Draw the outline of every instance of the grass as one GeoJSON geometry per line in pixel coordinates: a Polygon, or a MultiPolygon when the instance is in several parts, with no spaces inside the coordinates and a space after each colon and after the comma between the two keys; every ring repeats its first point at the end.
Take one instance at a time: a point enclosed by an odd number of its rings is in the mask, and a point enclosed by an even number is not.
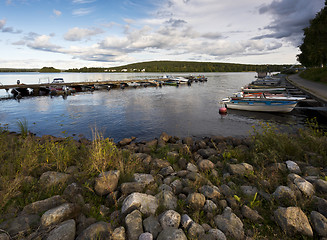
{"type": "Polygon", "coordinates": [[[324,68],[312,68],[308,69],[301,73],[300,74],[301,77],[308,80],[312,81],[319,82],[327,84],[327,69],[326,67],[324,68]]]}

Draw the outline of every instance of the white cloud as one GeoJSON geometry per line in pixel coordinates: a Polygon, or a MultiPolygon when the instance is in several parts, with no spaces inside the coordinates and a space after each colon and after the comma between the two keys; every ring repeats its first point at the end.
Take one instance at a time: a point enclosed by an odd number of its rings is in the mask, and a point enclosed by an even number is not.
{"type": "Polygon", "coordinates": [[[54,9],[53,12],[55,15],[56,16],[58,17],[62,15],[62,12],[58,10],[54,9]]]}
{"type": "Polygon", "coordinates": [[[83,4],[92,3],[96,1],[97,0],[73,0],[72,2],[75,4],[83,4]]]}
{"type": "Polygon", "coordinates": [[[33,41],[27,44],[27,46],[33,49],[45,51],[54,52],[59,52],[61,48],[60,46],[53,44],[50,41],[51,37],[47,35],[40,35],[42,36],[37,36],[33,41]]]}
{"type": "Polygon", "coordinates": [[[70,41],[78,41],[82,40],[86,38],[90,38],[92,36],[103,33],[103,30],[99,28],[95,28],[89,29],[75,27],[69,30],[68,31],[64,36],[64,39],[70,41]]]}
{"type": "Polygon", "coordinates": [[[94,8],[81,8],[73,10],[72,14],[75,16],[85,16],[91,14],[94,10],[94,8]]]}

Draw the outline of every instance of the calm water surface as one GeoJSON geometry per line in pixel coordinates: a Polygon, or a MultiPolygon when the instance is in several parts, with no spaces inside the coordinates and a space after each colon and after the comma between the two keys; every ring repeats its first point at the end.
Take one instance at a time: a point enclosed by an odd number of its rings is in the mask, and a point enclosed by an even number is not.
{"type": "MultiPolygon", "coordinates": [[[[78,136],[82,135],[88,138],[92,138],[92,130],[97,129],[106,137],[113,138],[116,142],[126,137],[136,136],[138,141],[149,140],[159,136],[164,131],[171,135],[182,137],[187,136],[199,137],[216,135],[229,136],[247,136],[254,125],[258,128],[259,122],[268,122],[283,126],[302,127],[308,116],[298,110],[294,110],[290,113],[284,114],[259,113],[230,110],[227,116],[221,117],[218,112],[221,99],[237,91],[244,85],[249,83],[254,79],[255,73],[205,73],[209,81],[205,83],[194,83],[190,86],[182,86],[178,87],[166,86],[159,88],[116,89],[109,91],[101,91],[78,93],[68,96],[65,100],[62,96],[53,97],[45,96],[24,98],[19,101],[13,100],[0,100],[0,120],[1,126],[7,126],[9,130],[19,131],[17,122],[26,119],[30,131],[40,136],[46,134],[57,136],[78,136]]],[[[43,82],[47,76],[51,80],[55,77],[63,77],[65,82],[82,81],[89,81],[138,79],[158,77],[163,74],[151,73],[117,73],[97,74],[69,73],[49,74],[27,73],[22,74],[12,73],[0,74],[0,84],[15,84],[18,78],[23,83],[38,83],[40,78],[43,82]]],[[[7,96],[6,90],[0,90],[0,96],[7,96]]],[[[186,74],[173,74],[177,76],[186,74]]]]}

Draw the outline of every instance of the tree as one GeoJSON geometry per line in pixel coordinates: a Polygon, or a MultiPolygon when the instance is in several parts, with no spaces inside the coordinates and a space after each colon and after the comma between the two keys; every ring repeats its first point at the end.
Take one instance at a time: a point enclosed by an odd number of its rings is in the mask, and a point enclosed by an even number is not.
{"type": "Polygon", "coordinates": [[[310,26],[304,29],[304,37],[302,45],[300,46],[301,54],[297,55],[299,61],[303,65],[307,67],[313,67],[322,66],[327,64],[327,5],[327,0],[326,0],[324,8],[317,14],[315,18],[310,21],[310,26]]]}

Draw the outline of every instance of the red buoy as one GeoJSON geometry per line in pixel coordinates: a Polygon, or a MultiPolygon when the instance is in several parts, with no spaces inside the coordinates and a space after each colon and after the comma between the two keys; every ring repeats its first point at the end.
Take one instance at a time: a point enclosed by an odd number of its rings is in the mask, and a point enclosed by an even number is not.
{"type": "Polygon", "coordinates": [[[227,108],[226,107],[223,107],[219,108],[219,114],[224,115],[228,114],[227,113],[227,108]]]}

